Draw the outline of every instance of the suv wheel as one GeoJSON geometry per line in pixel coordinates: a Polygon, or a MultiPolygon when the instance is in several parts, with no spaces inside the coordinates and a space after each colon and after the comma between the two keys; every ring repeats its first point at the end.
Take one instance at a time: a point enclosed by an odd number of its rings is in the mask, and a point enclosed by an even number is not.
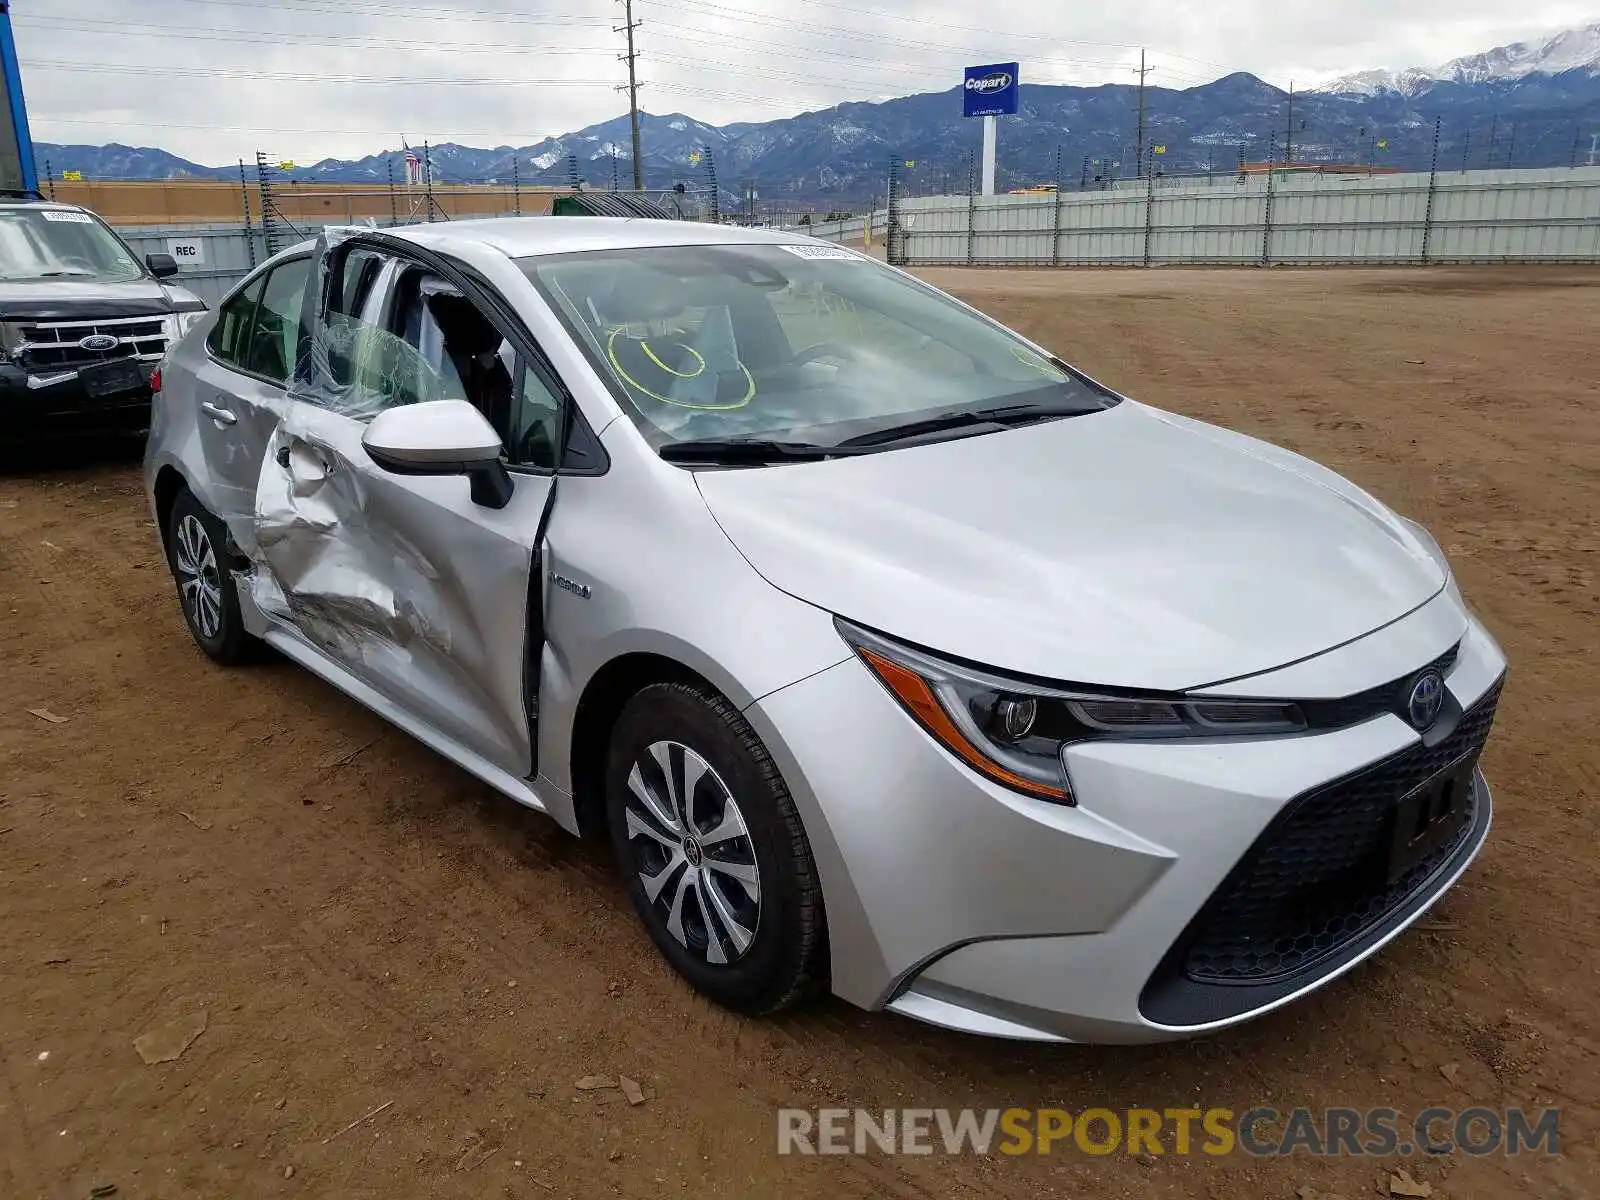
{"type": "Polygon", "coordinates": [[[192,636],[204,652],[219,663],[233,665],[251,657],[260,643],[244,630],[234,583],[223,549],[227,542],[221,522],[201,506],[191,492],[184,490],[176,497],[169,518],[167,541],[169,565],[178,589],[181,607],[192,636]]]}
{"type": "Polygon", "coordinates": [[[651,684],[628,701],[613,731],[606,770],[606,798],[611,836],[635,906],[652,939],[674,968],[701,992],[730,1009],[753,1014],[774,1012],[802,1000],[818,981],[826,959],[824,913],[815,865],[793,801],[764,746],[735,707],[716,694],[684,684],[651,684]]]}

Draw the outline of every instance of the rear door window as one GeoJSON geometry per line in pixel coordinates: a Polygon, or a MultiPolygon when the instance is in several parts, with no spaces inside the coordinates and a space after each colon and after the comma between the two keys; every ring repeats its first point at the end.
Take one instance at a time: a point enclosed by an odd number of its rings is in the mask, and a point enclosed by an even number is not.
{"type": "Polygon", "coordinates": [[[244,354],[243,366],[246,371],[280,384],[286,383],[308,338],[308,332],[303,317],[305,288],[311,265],[309,257],[285,261],[267,276],[244,354]]]}
{"type": "Polygon", "coordinates": [[[219,310],[217,320],[207,340],[208,349],[213,356],[224,364],[242,368],[248,331],[254,319],[255,311],[261,297],[265,276],[261,276],[223,303],[219,310]]]}

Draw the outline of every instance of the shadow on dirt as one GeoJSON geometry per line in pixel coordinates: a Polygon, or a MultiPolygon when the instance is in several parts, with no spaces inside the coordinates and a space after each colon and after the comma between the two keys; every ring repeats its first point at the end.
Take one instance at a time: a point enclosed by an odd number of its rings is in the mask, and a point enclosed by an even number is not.
{"type": "Polygon", "coordinates": [[[0,476],[23,478],[34,476],[62,476],[79,473],[87,475],[102,471],[108,467],[138,466],[142,460],[146,440],[140,435],[97,435],[80,438],[44,440],[22,444],[0,444],[0,476]]]}

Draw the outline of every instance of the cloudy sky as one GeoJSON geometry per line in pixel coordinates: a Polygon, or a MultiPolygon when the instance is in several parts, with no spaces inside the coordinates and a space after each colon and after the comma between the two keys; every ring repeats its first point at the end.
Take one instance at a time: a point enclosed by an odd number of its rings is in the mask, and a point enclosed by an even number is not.
{"type": "MultiPolygon", "coordinates": [[[[251,158],[257,150],[302,162],[364,154],[407,140],[523,145],[625,112],[620,0],[133,0],[12,0],[13,21],[36,140],[157,145],[207,165],[251,158]]],[[[743,0],[635,0],[643,109],[657,113],[682,112],[711,123],[769,119],[853,99],[875,99],[954,86],[964,63],[1019,60],[1024,82],[1132,82],[1140,45],[1149,48],[1153,85],[1188,88],[1234,70],[1248,70],[1280,86],[1306,87],[1361,68],[1424,65],[1596,19],[1600,5],[1526,0],[1224,0],[1174,5],[1171,0],[981,0],[743,0]]]]}

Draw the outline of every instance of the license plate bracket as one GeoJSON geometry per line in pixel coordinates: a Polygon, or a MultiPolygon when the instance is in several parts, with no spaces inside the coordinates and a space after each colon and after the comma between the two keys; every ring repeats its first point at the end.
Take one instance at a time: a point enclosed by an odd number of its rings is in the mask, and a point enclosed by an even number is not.
{"type": "Polygon", "coordinates": [[[1394,812],[1387,877],[1391,884],[1459,834],[1462,815],[1469,796],[1478,755],[1474,753],[1465,756],[1430,778],[1401,799],[1394,812]]]}
{"type": "Polygon", "coordinates": [[[148,380],[139,361],[129,359],[97,364],[80,369],[79,377],[88,396],[92,398],[99,398],[147,386],[148,380]]]}

